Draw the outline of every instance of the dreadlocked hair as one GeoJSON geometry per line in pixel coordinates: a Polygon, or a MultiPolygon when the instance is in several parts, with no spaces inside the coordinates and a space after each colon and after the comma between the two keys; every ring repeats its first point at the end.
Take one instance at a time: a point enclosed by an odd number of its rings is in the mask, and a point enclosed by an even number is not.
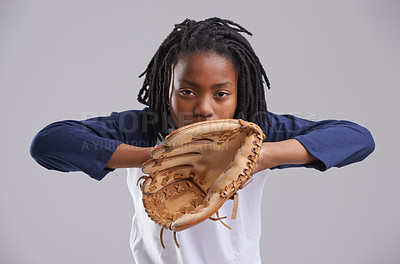
{"type": "Polygon", "coordinates": [[[237,106],[234,118],[239,118],[256,123],[266,132],[267,108],[264,90],[264,81],[269,90],[270,86],[268,78],[264,69],[253,49],[247,40],[241,33],[245,33],[252,36],[250,32],[238,24],[231,21],[215,17],[199,21],[187,19],[180,24],[176,24],[173,30],[162,43],[145,70],[139,77],[145,76],[143,84],[138,96],[138,101],[148,106],[150,113],[154,113],[156,117],[154,121],[154,128],[156,132],[164,137],[168,134],[168,118],[169,110],[167,97],[168,98],[172,67],[180,58],[191,53],[198,52],[212,52],[231,60],[238,73],[238,77],[237,106]]]}

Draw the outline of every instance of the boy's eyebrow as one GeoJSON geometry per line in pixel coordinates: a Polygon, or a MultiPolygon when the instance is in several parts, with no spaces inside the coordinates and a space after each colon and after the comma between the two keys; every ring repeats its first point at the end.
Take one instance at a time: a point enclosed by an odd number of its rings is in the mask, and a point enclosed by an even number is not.
{"type": "Polygon", "coordinates": [[[198,87],[198,84],[194,82],[192,82],[186,79],[181,79],[180,82],[183,83],[193,86],[198,87]]]}
{"type": "MultiPolygon", "coordinates": [[[[218,83],[214,84],[212,88],[214,89],[226,86],[228,86],[232,85],[232,83],[228,81],[220,83],[218,83]]],[[[190,81],[186,79],[181,79],[180,81],[181,83],[185,83],[192,86],[196,87],[200,87],[199,86],[197,83],[190,81]]]]}
{"type": "Polygon", "coordinates": [[[214,89],[217,88],[228,86],[231,86],[232,84],[231,82],[227,81],[226,82],[218,83],[214,85],[213,86],[214,89]]]}

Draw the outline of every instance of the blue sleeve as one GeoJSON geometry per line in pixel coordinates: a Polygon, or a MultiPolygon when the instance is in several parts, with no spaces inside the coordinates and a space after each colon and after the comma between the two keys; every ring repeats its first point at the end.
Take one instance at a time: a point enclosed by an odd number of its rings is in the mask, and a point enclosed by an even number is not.
{"type": "Polygon", "coordinates": [[[104,178],[112,170],[105,167],[117,147],[122,143],[143,147],[153,146],[157,140],[151,127],[151,123],[144,119],[147,109],[140,111],[132,110],[119,113],[113,113],[109,116],[105,117],[97,117],[82,121],[70,120],[61,121],[50,124],[41,130],[34,138],[32,142],[30,151],[32,156],[39,164],[48,169],[65,172],[76,171],[82,171],[98,181],[104,178]]]}
{"type": "MultiPolygon", "coordinates": [[[[311,154],[319,160],[319,162],[304,166],[315,168],[322,171],[326,170],[332,167],[340,167],[363,160],[374,150],[375,144],[372,135],[366,128],[352,122],[340,120],[326,120],[317,122],[295,117],[291,115],[277,115],[269,112],[270,123],[267,133],[267,141],[275,142],[293,138],[297,139],[311,154]]],[[[275,168],[282,168],[299,166],[301,165],[282,165],[275,168]]]]}

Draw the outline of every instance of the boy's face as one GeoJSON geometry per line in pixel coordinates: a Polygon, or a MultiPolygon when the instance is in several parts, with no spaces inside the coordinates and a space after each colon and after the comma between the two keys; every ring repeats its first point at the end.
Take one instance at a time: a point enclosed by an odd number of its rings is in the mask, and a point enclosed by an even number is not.
{"type": "Polygon", "coordinates": [[[233,118],[236,109],[237,101],[237,83],[238,75],[236,70],[230,60],[214,53],[194,53],[183,57],[173,66],[170,86],[169,91],[169,100],[171,115],[177,128],[189,124],[201,121],[233,118]]]}

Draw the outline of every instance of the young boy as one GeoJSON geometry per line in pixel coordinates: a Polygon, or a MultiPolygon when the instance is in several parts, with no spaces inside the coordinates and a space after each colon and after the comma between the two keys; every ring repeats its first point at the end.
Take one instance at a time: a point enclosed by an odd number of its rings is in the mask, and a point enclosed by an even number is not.
{"type": "MultiPolygon", "coordinates": [[[[269,81],[262,65],[249,43],[240,33],[252,34],[234,22],[217,18],[212,18],[197,22],[187,19],[176,26],[159,48],[143,74],[145,79],[137,100],[148,106],[142,110],[132,110],[81,121],[68,120],[51,124],[38,133],[32,142],[31,155],[38,163],[47,168],[62,171],[82,171],[98,181],[115,168],[128,168],[128,185],[134,200],[134,213],[131,235],[131,246],[135,263],[261,263],[259,244],[261,233],[261,199],[262,191],[269,169],[299,166],[310,167],[323,171],[333,167],[339,167],[363,160],[374,150],[374,141],[368,130],[352,122],[331,120],[315,122],[288,115],[277,115],[267,111],[264,89],[264,83],[269,89],[269,81]],[[150,158],[151,150],[175,129],[195,122],[225,118],[239,118],[256,123],[262,128],[266,136],[253,176],[253,182],[241,191],[237,220],[226,220],[233,230],[215,222],[206,221],[192,228],[179,232],[180,249],[175,247],[171,236],[164,235],[166,249],[162,249],[159,239],[160,227],[150,220],[143,208],[140,189],[135,184],[142,174],[140,170],[141,164],[150,158]]],[[[232,203],[228,200],[221,209],[219,215],[229,215],[232,210],[232,203]]]]}

